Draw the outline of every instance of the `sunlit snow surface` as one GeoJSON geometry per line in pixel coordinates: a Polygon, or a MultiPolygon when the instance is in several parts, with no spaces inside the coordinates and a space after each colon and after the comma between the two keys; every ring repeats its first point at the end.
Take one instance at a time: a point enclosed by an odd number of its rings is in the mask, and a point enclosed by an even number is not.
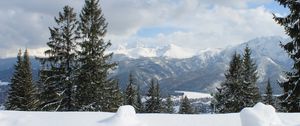
{"type": "Polygon", "coordinates": [[[132,106],[126,105],[128,106],[122,106],[120,107],[115,115],[109,118],[102,121],[100,121],[100,126],[145,126],[138,118],[134,109],[132,106]]]}
{"type": "Polygon", "coordinates": [[[265,105],[261,103],[257,103],[253,108],[245,108],[240,112],[240,116],[241,120],[243,126],[284,126],[281,120],[276,113],[274,107],[270,105],[265,105]]]}
{"type": "MultiPolygon", "coordinates": [[[[242,126],[240,115],[239,113],[225,114],[206,114],[190,115],[168,114],[135,114],[135,112],[131,106],[126,106],[119,109],[117,113],[93,112],[24,112],[4,111],[0,111],[0,126],[242,126]]],[[[286,113],[279,113],[278,115],[284,126],[300,126],[300,113],[284,114],[286,113]]],[[[250,118],[252,117],[248,114],[244,114],[250,118]]],[[[255,111],[259,114],[262,113],[255,111]]]]}

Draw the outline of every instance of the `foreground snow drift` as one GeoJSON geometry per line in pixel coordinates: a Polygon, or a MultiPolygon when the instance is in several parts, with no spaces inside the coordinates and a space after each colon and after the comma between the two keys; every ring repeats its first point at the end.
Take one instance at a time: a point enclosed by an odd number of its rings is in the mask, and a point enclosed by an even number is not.
{"type": "MultiPolygon", "coordinates": [[[[98,112],[26,112],[4,111],[0,111],[0,126],[64,126],[242,126],[240,115],[239,113],[225,114],[210,114],[190,115],[168,114],[135,114],[135,112],[131,106],[122,106],[116,114],[112,113],[98,112]]],[[[300,126],[300,113],[287,114],[279,113],[278,115],[284,126],[300,126]]],[[[251,118],[251,114],[247,113],[245,116],[251,118]]]]}
{"type": "Polygon", "coordinates": [[[261,103],[257,103],[253,108],[245,108],[241,111],[240,115],[242,124],[244,126],[284,126],[281,120],[276,113],[274,107],[270,105],[265,105],[261,103]]]}
{"type": "Polygon", "coordinates": [[[112,117],[107,119],[100,122],[101,126],[146,126],[142,124],[136,116],[136,113],[133,107],[128,105],[126,106],[121,106],[118,110],[116,114],[112,117]]]}

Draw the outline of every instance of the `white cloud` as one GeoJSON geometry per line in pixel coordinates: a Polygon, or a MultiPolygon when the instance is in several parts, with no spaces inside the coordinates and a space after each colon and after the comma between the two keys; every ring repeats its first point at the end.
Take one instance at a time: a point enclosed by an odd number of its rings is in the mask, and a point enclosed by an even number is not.
{"type": "MultiPolygon", "coordinates": [[[[248,3],[262,4],[272,1],[270,0],[181,0],[100,0],[104,14],[109,24],[108,34],[107,38],[111,40],[114,45],[125,43],[129,44],[140,42],[144,42],[150,45],[156,45],[169,43],[173,43],[181,46],[195,48],[222,47],[246,41],[255,37],[273,35],[284,35],[283,28],[278,25],[273,21],[271,13],[267,9],[262,6],[255,8],[248,8],[248,3]],[[168,34],[160,33],[152,37],[144,37],[137,34],[138,30],[151,27],[168,27],[178,29],[182,29],[168,34]]],[[[59,11],[61,11],[63,6],[67,4],[73,6],[78,13],[85,2],[81,0],[28,0],[24,1],[16,0],[0,1],[0,57],[16,56],[18,48],[29,48],[36,54],[41,54],[41,50],[45,48],[49,37],[48,27],[53,26],[54,22],[53,17],[57,15],[59,11]]]]}
{"type": "MultiPolygon", "coordinates": [[[[145,20],[141,19],[136,21],[132,20],[131,23],[135,23],[135,26],[128,35],[126,32],[126,36],[118,37],[118,34],[111,38],[113,43],[117,44],[127,42],[135,43],[138,42],[144,42],[151,45],[152,44],[159,45],[159,43],[163,44],[168,43],[174,43],[181,46],[200,49],[211,47],[224,47],[226,46],[240,43],[256,37],[265,36],[278,35],[283,36],[284,32],[283,28],[274,22],[271,12],[263,6],[260,6],[256,8],[246,8],[247,1],[243,0],[239,1],[233,0],[226,1],[226,3],[220,0],[206,1],[206,2],[194,0],[187,0],[174,3],[166,3],[153,0],[149,8],[145,7],[141,9],[136,9],[137,13],[141,12],[148,13],[149,16],[145,20]],[[170,27],[174,27],[185,30],[181,31],[175,31],[170,34],[158,34],[157,36],[150,38],[141,37],[135,34],[140,28],[155,26],[157,27],[166,25],[170,27]],[[236,2],[236,4],[232,3],[236,2]]],[[[127,24],[120,19],[118,24],[127,24]]],[[[261,2],[268,2],[268,0],[262,1],[261,2]]],[[[108,18],[115,15],[111,14],[108,18]]],[[[126,13],[125,9],[122,13],[126,13]]],[[[133,28],[132,26],[127,29],[133,28]]]]}
{"type": "Polygon", "coordinates": [[[37,0],[28,0],[25,1],[13,0],[8,1],[0,1],[0,57],[7,57],[16,56],[19,49],[23,49],[28,48],[34,52],[30,54],[35,54],[43,55],[36,52],[41,52],[40,50],[46,46],[46,42],[48,41],[49,35],[48,27],[51,27],[54,23],[54,17],[61,11],[63,6],[67,4],[78,7],[82,5],[82,2],[78,2],[81,0],[68,1],[64,0],[47,0],[43,1],[37,0]]]}

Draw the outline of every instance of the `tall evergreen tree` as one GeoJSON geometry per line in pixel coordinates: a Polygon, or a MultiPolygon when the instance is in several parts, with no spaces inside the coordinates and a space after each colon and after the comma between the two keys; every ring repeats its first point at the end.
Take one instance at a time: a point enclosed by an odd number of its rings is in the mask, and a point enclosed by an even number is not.
{"type": "Polygon", "coordinates": [[[36,97],[36,89],[34,83],[33,85],[32,76],[31,65],[28,52],[26,48],[26,50],[22,59],[22,55],[20,49],[17,58],[17,63],[15,66],[15,72],[11,80],[12,84],[11,83],[11,88],[9,91],[9,95],[8,100],[6,104],[6,109],[10,110],[29,111],[36,110],[37,103],[38,101],[36,97]]]}
{"type": "Polygon", "coordinates": [[[39,81],[43,87],[41,94],[42,110],[52,110],[67,111],[74,110],[75,105],[74,94],[74,84],[73,86],[74,81],[75,57],[75,52],[76,48],[75,43],[77,39],[76,34],[77,27],[76,14],[74,13],[74,9],[68,6],[63,7],[63,12],[59,12],[58,18],[55,17],[55,21],[58,27],[49,28],[51,36],[50,40],[47,44],[50,49],[45,51],[46,58],[38,58],[44,66],[42,68],[40,72],[41,80],[39,81]]]}
{"type": "Polygon", "coordinates": [[[185,97],[181,99],[181,103],[179,109],[179,114],[193,114],[193,110],[190,102],[188,98],[187,97],[186,95],[185,97]]]}
{"type": "Polygon", "coordinates": [[[229,68],[225,74],[225,76],[226,80],[222,83],[220,88],[217,88],[218,92],[214,95],[214,97],[216,101],[214,107],[215,105],[215,111],[218,113],[238,112],[243,108],[243,100],[241,96],[242,76],[242,60],[240,55],[236,53],[232,56],[232,60],[230,61],[229,68]]]}
{"type": "Polygon", "coordinates": [[[32,73],[32,69],[29,54],[27,48],[24,53],[23,60],[23,77],[24,75],[23,81],[24,95],[23,102],[24,102],[23,106],[24,110],[36,110],[37,108],[37,106],[38,100],[36,96],[37,96],[37,89],[33,82],[32,73]]]}
{"type": "Polygon", "coordinates": [[[21,97],[19,97],[20,94],[18,93],[22,92],[19,87],[22,87],[22,64],[23,62],[22,57],[22,53],[20,49],[19,52],[17,56],[17,63],[15,65],[15,70],[12,78],[11,79],[11,85],[10,89],[8,93],[8,99],[5,105],[6,109],[9,110],[20,110],[21,108],[22,101],[21,103],[21,97]]]}
{"type": "Polygon", "coordinates": [[[170,113],[170,114],[175,112],[174,108],[174,104],[172,100],[170,95],[169,95],[166,100],[165,103],[164,112],[166,113],[170,113]]]}
{"type": "Polygon", "coordinates": [[[259,102],[261,98],[260,97],[259,89],[257,85],[257,81],[258,77],[257,72],[257,67],[255,63],[251,57],[251,50],[247,45],[244,51],[242,66],[242,82],[241,93],[242,99],[244,104],[243,107],[250,107],[254,106],[257,102],[259,102]]]}
{"type": "Polygon", "coordinates": [[[274,106],[273,92],[272,89],[270,81],[270,79],[268,79],[267,86],[266,85],[265,95],[266,95],[264,99],[264,103],[269,105],[273,105],[274,106]]]}
{"type": "Polygon", "coordinates": [[[162,110],[162,101],[160,97],[159,84],[153,79],[152,78],[151,82],[147,95],[148,98],[146,102],[145,103],[145,112],[150,113],[160,113],[162,110]]]}
{"type": "Polygon", "coordinates": [[[109,41],[107,42],[104,41],[104,37],[107,31],[107,24],[106,22],[99,4],[99,0],[85,0],[85,4],[80,14],[80,18],[78,32],[78,36],[80,40],[79,44],[81,49],[78,53],[79,55],[80,68],[76,71],[77,85],[77,92],[76,96],[78,104],[79,110],[104,111],[109,111],[104,108],[108,108],[109,104],[109,96],[107,96],[109,90],[113,84],[113,80],[108,78],[109,71],[113,69],[117,64],[110,62],[111,56],[112,58],[112,53],[108,54],[105,54],[106,49],[112,44],[109,41]]]}
{"type": "Polygon", "coordinates": [[[295,0],[274,0],[280,3],[280,5],[282,5],[290,10],[290,13],[286,16],[284,17],[274,16],[275,21],[282,26],[284,26],[286,32],[289,37],[290,35],[291,41],[285,44],[281,44],[281,45],[288,54],[290,57],[294,61],[293,70],[290,72],[285,73],[287,77],[287,81],[281,83],[281,87],[283,87],[284,94],[280,97],[281,101],[281,106],[288,112],[300,112],[300,59],[300,33],[300,23],[299,19],[300,15],[300,6],[299,1],[295,0]]]}
{"type": "Polygon", "coordinates": [[[220,88],[217,88],[218,92],[214,95],[216,102],[214,106],[216,110],[214,111],[221,113],[235,112],[239,112],[241,110],[246,107],[251,107],[261,100],[259,89],[257,85],[257,78],[258,80],[257,71],[257,67],[255,63],[251,57],[251,49],[247,46],[246,46],[243,57],[236,53],[234,54],[230,63],[229,68],[226,74],[225,73],[226,80],[222,83],[220,88]]]}

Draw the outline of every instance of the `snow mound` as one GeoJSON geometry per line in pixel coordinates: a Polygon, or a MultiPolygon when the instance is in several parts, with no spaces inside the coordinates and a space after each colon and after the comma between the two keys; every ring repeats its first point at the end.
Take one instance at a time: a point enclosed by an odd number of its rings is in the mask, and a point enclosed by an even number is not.
{"type": "Polygon", "coordinates": [[[262,103],[258,102],[253,108],[244,108],[240,113],[240,115],[242,126],[284,126],[276,113],[274,107],[270,105],[266,105],[262,103]]]}
{"type": "Polygon", "coordinates": [[[100,122],[101,125],[99,126],[144,126],[138,119],[136,115],[135,109],[131,106],[130,105],[120,106],[116,114],[110,118],[107,119],[100,122]]]}

